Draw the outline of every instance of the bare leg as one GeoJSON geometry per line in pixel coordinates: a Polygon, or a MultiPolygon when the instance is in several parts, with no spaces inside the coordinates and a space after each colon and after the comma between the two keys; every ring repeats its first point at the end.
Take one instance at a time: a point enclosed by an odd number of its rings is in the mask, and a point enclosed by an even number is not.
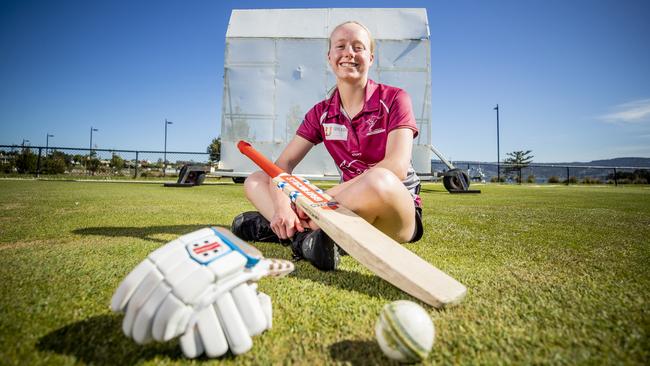
{"type": "MultiPolygon", "coordinates": [[[[348,187],[336,194],[334,198],[345,207],[353,211],[392,238],[399,242],[406,242],[411,239],[415,228],[415,209],[412,196],[397,177],[389,170],[382,168],[372,168],[348,187]]],[[[264,173],[259,171],[250,175],[245,182],[245,192],[248,199],[267,220],[271,220],[274,214],[274,205],[272,201],[268,176],[264,173]]]]}
{"type": "Polygon", "coordinates": [[[344,206],[353,211],[392,238],[399,242],[406,242],[411,239],[415,230],[415,208],[412,196],[402,183],[390,170],[382,168],[372,168],[350,186],[335,195],[335,199],[344,206]]]}
{"type": "Polygon", "coordinates": [[[260,171],[252,173],[245,181],[244,186],[246,196],[248,199],[265,218],[270,221],[274,213],[274,205],[271,196],[270,187],[269,183],[270,179],[268,175],[260,171]]]}

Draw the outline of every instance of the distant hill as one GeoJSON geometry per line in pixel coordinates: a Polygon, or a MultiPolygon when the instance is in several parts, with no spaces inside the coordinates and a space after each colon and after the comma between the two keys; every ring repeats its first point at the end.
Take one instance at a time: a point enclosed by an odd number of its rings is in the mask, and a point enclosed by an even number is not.
{"type": "Polygon", "coordinates": [[[623,167],[650,167],[650,158],[636,157],[620,157],[622,158],[617,158],[602,160],[595,160],[588,163],[571,163],[570,165],[600,166],[623,167]]]}

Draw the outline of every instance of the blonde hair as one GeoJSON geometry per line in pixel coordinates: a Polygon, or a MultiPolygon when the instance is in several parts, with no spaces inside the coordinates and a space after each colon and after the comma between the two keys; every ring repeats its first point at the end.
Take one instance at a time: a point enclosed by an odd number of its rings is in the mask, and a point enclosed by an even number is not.
{"type": "Polygon", "coordinates": [[[359,26],[364,29],[367,33],[370,41],[370,53],[374,55],[375,45],[375,41],[370,31],[366,26],[359,22],[358,21],[350,20],[351,21],[346,21],[337,25],[332,31],[328,39],[328,51],[331,47],[331,38],[333,33],[339,28],[347,24],[355,24],[359,26]]]}

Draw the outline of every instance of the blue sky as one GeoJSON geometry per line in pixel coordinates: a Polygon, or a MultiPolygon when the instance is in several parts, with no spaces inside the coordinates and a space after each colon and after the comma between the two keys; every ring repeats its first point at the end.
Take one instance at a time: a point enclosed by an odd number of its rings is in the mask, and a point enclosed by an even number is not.
{"type": "MultiPolygon", "coordinates": [[[[510,151],[532,149],[536,162],[584,161],[625,156],[650,157],[650,6],[649,0],[561,0],[461,1],[401,1],[398,6],[427,8],[431,36],[432,84],[432,143],[451,160],[496,161],[496,118],[493,106],[500,104],[501,156],[510,151]]],[[[163,150],[165,117],[175,123],[169,127],[168,151],[202,151],[220,131],[224,39],[231,9],[257,8],[394,7],[395,1],[27,1],[0,1],[0,144],[19,144],[26,138],[33,145],[44,145],[47,132],[54,135],[49,144],[64,147],[88,147],[90,126],[99,129],[92,137],[97,148],[163,150]]]]}

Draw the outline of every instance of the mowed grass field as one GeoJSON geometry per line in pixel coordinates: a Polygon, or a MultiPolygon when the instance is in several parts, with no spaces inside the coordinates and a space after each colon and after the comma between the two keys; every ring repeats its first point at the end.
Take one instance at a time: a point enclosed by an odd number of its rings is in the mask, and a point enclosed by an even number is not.
{"type": "MultiPolygon", "coordinates": [[[[164,188],[161,184],[1,180],[0,191],[0,365],[81,364],[112,365],[161,364],[389,364],[374,340],[374,325],[381,308],[390,301],[412,298],[372,275],[349,256],[343,258],[340,271],[324,273],[300,261],[295,272],[285,279],[262,279],[259,288],[273,297],[274,328],[255,338],[252,352],[236,357],[229,354],[219,359],[185,360],[176,342],[138,346],[121,333],[122,316],[109,311],[110,296],[127,273],[153,250],[176,237],[208,225],[229,226],[234,215],[253,208],[244,198],[242,186],[227,183],[188,188],[164,188]]],[[[612,364],[649,364],[650,356],[650,186],[540,186],[484,185],[480,195],[449,195],[439,183],[423,185],[425,235],[422,241],[406,247],[464,283],[469,289],[467,297],[459,306],[440,311],[427,307],[436,327],[436,342],[426,364],[612,364]]],[[[255,243],[268,257],[291,258],[290,249],[272,243],[255,243]]]]}

